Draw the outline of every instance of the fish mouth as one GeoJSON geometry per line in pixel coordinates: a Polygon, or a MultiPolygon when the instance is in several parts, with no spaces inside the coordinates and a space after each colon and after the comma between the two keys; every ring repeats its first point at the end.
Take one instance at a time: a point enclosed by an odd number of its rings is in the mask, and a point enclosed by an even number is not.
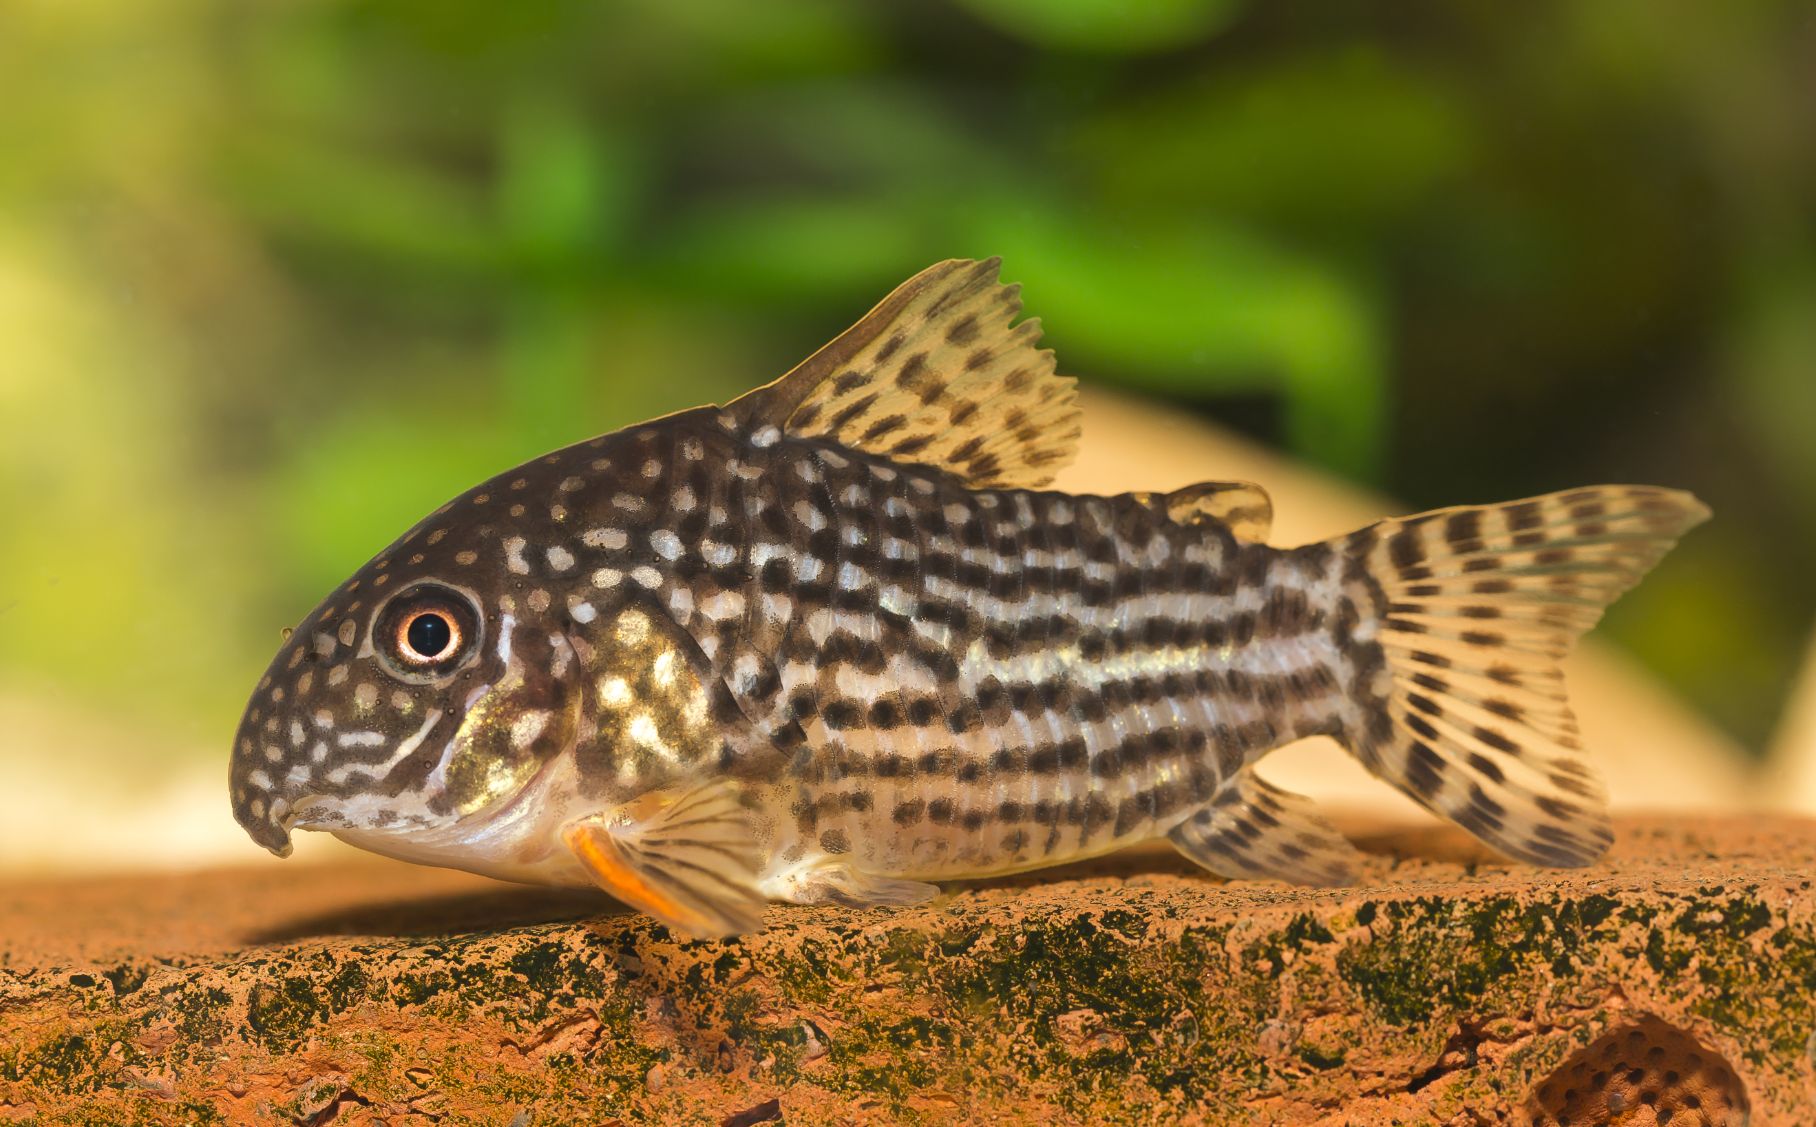
{"type": "Polygon", "coordinates": [[[360,823],[323,821],[309,828],[323,830],[351,845],[375,853],[415,863],[457,868],[515,880],[524,879],[525,866],[533,867],[549,857],[554,825],[573,816],[563,801],[549,797],[566,793],[564,772],[571,776],[571,746],[543,761],[520,788],[495,804],[449,821],[430,820],[379,827],[360,823]]]}
{"type": "Polygon", "coordinates": [[[282,797],[272,797],[263,817],[250,817],[250,811],[243,812],[236,820],[255,843],[279,859],[290,857],[294,850],[292,831],[304,803],[312,801],[315,796],[310,796],[295,804],[282,797]]]}

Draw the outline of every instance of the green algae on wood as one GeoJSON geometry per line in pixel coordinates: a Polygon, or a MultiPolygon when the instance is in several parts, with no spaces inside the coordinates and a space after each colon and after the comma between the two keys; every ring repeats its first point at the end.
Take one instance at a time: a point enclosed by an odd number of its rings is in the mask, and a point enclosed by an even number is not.
{"type": "Polygon", "coordinates": [[[1654,1013],[1722,1053],[1749,1088],[1758,1123],[1816,1097],[1816,896],[1802,875],[1815,851],[1804,823],[1699,824],[1695,850],[1678,827],[1661,822],[1623,827],[1632,845],[1602,870],[1571,873],[1382,856],[1357,889],[1322,891],[1208,881],[1156,859],[959,889],[930,907],[897,911],[775,910],[768,933],[732,943],[680,943],[636,916],[485,928],[429,938],[325,935],[190,955],[0,969],[0,1112],[41,1122],[326,1122],[321,1116],[495,1124],[525,1110],[534,1121],[714,1122],[775,1098],[791,1124],[869,1117],[884,1121],[1152,1122],[1155,1116],[1218,1119],[1263,1113],[1277,1123],[1315,1123],[1338,1107],[1357,1125],[1511,1113],[1538,1080],[1611,1026],[1654,1013]]]}

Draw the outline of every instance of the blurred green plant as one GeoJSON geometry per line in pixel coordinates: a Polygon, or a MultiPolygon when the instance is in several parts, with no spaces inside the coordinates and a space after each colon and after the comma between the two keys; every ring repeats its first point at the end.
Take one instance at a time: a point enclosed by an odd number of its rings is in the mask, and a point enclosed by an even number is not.
{"type": "Polygon", "coordinates": [[[1815,167],[1810,24],[1792,0],[1718,6],[1436,4],[1308,11],[1225,0],[955,0],[950,4],[836,2],[352,0],[257,5],[211,0],[74,5],[28,0],[0,9],[0,480],[11,532],[0,544],[0,673],[219,743],[281,624],[427,508],[495,468],[615,425],[735,392],[776,374],[908,273],[945,256],[1002,253],[1072,373],[1153,392],[1230,420],[1328,468],[1427,505],[1505,497],[1615,476],[1693,485],[1715,504],[1720,532],[1691,539],[1674,581],[1644,585],[1610,620],[1683,689],[1747,739],[1763,736],[1816,605],[1816,462],[1811,461],[1815,167]]]}
{"type": "Polygon", "coordinates": [[[1064,50],[1121,55],[1184,47],[1200,41],[1233,19],[1241,7],[1235,0],[1153,0],[1135,5],[1122,0],[962,0],[962,6],[980,19],[1033,44],[1064,50]]]}

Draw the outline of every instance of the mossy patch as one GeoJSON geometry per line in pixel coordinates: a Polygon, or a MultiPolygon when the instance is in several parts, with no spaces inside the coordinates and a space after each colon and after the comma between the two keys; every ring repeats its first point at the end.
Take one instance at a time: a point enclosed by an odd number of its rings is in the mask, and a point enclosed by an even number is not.
{"type": "Polygon", "coordinates": [[[55,1033],[0,1053],[0,1080],[25,1083],[53,1091],[92,1092],[123,1085],[122,1069],[142,1063],[144,1057],[132,1043],[137,1028],[130,1020],[112,1019],[95,1022],[78,1029],[55,1033]]]}
{"type": "Polygon", "coordinates": [[[1171,1116],[1235,1121],[1262,1106],[1281,1123],[1312,1122],[1363,1087],[1417,1103],[1416,1119],[1519,1106],[1531,1077],[1544,1074],[1620,1012],[1651,1009],[1693,1026],[1745,1070],[1759,1107],[1788,1108],[1808,1093],[1811,1029],[1816,1027],[1816,902],[1807,890],[1736,877],[1655,884],[1521,872],[1517,878],[1444,876],[1397,892],[1385,878],[1366,894],[1290,892],[1195,881],[978,889],[931,910],[781,913],[794,923],[738,943],[681,943],[644,919],[548,924],[432,938],[320,938],[256,948],[212,960],[62,966],[40,983],[10,978],[0,1018],[0,1100],[41,1104],[43,1122],[180,1122],[312,1111],[323,1100],[343,1099],[342,1116],[495,1124],[527,1111],[534,1121],[714,1122],[780,1095],[789,1122],[818,1123],[836,1107],[905,1123],[949,1121],[956,1106],[1049,1121],[1142,1122],[1171,1116]],[[251,1092],[218,1105],[225,1083],[251,1092]]]}
{"type": "Polygon", "coordinates": [[[1337,958],[1337,970],[1379,1019],[1395,1027],[1428,1023],[1432,1018],[1469,1011],[1502,1012],[1510,996],[1527,991],[1534,974],[1569,975],[1579,952],[1612,939],[1618,928],[1611,920],[1617,903],[1606,896],[1541,901],[1503,895],[1467,900],[1431,897],[1385,902],[1371,920],[1371,936],[1346,946],[1337,958]]]}

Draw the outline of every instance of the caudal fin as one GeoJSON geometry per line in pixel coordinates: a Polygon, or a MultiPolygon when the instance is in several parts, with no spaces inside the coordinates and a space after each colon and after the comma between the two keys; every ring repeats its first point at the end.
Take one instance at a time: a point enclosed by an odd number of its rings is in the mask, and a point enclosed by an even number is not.
{"type": "Polygon", "coordinates": [[[1603,486],[1494,506],[1453,508],[1380,523],[1336,543],[1381,590],[1373,617],[1365,609],[1353,632],[1358,643],[1377,642],[1386,662],[1371,688],[1370,717],[1348,741],[1368,766],[1416,800],[1506,854],[1533,863],[1574,868],[1601,857],[1611,842],[1604,787],[1583,758],[1577,723],[1568,705],[1559,660],[1614,600],[1636,583],[1684,533],[1709,517],[1708,509],[1687,493],[1647,487],[1603,486]]]}

